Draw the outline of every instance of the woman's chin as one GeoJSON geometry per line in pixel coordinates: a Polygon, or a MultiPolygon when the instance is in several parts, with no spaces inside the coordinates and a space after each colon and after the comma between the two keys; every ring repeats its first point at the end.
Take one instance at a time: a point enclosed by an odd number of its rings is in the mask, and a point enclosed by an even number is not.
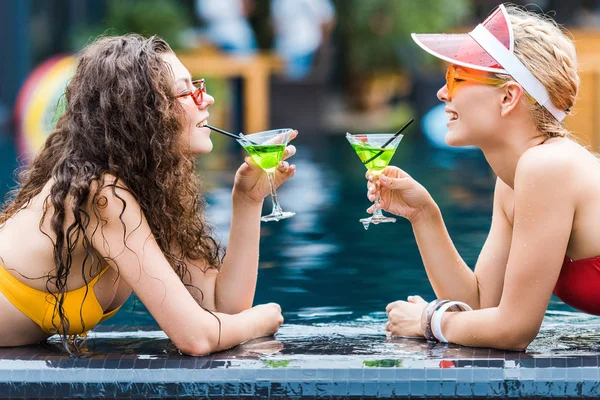
{"type": "Polygon", "coordinates": [[[464,145],[458,136],[451,133],[448,133],[445,137],[445,141],[448,146],[455,147],[464,146],[465,144],[464,145]]]}
{"type": "Polygon", "coordinates": [[[461,135],[457,132],[451,130],[446,134],[445,139],[445,141],[448,146],[454,147],[458,147],[471,146],[473,145],[472,141],[468,140],[469,139],[461,135]]]}
{"type": "Polygon", "coordinates": [[[210,153],[212,151],[213,147],[212,141],[209,140],[208,143],[204,143],[194,146],[192,146],[191,151],[195,156],[197,156],[210,153]]]}

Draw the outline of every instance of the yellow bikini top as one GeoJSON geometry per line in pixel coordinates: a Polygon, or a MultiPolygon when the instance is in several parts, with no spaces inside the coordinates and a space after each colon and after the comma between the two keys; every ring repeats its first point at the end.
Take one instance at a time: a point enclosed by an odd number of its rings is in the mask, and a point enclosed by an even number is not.
{"type": "MultiPolygon", "coordinates": [[[[13,305],[32,320],[46,333],[50,335],[64,332],[57,332],[55,326],[60,326],[60,320],[58,315],[54,315],[54,307],[57,301],[52,294],[32,288],[21,282],[8,272],[4,267],[0,265],[0,290],[13,305]]],[[[70,323],[67,335],[79,335],[93,328],[99,323],[109,318],[117,312],[120,307],[105,313],[98,301],[93,289],[100,278],[110,267],[107,266],[86,285],[82,287],[65,293],[63,305],[65,316],[70,323]]]]}

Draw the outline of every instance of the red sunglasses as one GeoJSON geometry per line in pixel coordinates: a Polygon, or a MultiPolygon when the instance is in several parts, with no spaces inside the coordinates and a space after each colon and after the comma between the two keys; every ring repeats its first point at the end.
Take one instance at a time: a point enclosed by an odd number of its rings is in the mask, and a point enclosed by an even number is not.
{"type": "Polygon", "coordinates": [[[203,103],[203,96],[206,92],[205,79],[201,79],[197,80],[191,82],[194,87],[195,85],[195,90],[189,90],[184,93],[175,96],[175,98],[179,98],[187,96],[191,96],[195,104],[199,106],[203,103]]]}

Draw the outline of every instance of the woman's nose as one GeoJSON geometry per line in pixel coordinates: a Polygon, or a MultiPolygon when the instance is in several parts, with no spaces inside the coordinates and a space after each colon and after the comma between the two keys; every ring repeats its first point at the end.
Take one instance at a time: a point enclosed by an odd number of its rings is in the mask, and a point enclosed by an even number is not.
{"type": "Polygon", "coordinates": [[[208,94],[209,93],[204,93],[203,98],[203,100],[200,107],[203,108],[207,108],[214,104],[215,98],[208,94]]]}
{"type": "Polygon", "coordinates": [[[448,101],[450,100],[449,96],[448,89],[447,85],[442,86],[437,92],[437,98],[441,101],[443,102],[448,101]]]}

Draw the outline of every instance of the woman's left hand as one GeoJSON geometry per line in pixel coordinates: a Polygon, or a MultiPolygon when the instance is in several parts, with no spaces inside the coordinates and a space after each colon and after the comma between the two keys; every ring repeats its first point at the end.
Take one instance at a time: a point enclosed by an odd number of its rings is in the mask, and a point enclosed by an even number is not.
{"type": "Polygon", "coordinates": [[[417,337],[424,337],[424,333],[421,327],[421,316],[428,303],[424,299],[419,296],[409,296],[407,301],[396,301],[389,304],[386,308],[386,312],[388,319],[385,328],[392,336],[417,337]]]}
{"type": "MultiPolygon", "coordinates": [[[[244,163],[236,173],[234,184],[234,193],[238,194],[242,194],[249,199],[255,202],[262,202],[264,198],[271,193],[268,177],[266,172],[256,165],[249,155],[247,156],[244,163]]],[[[275,173],[275,184],[276,188],[289,179],[295,174],[296,169],[296,165],[291,165],[285,160],[292,156],[296,153],[296,148],[292,145],[288,145],[285,150],[284,156],[275,173]]],[[[288,142],[292,140],[299,134],[295,129],[292,133],[288,142]]]]}

